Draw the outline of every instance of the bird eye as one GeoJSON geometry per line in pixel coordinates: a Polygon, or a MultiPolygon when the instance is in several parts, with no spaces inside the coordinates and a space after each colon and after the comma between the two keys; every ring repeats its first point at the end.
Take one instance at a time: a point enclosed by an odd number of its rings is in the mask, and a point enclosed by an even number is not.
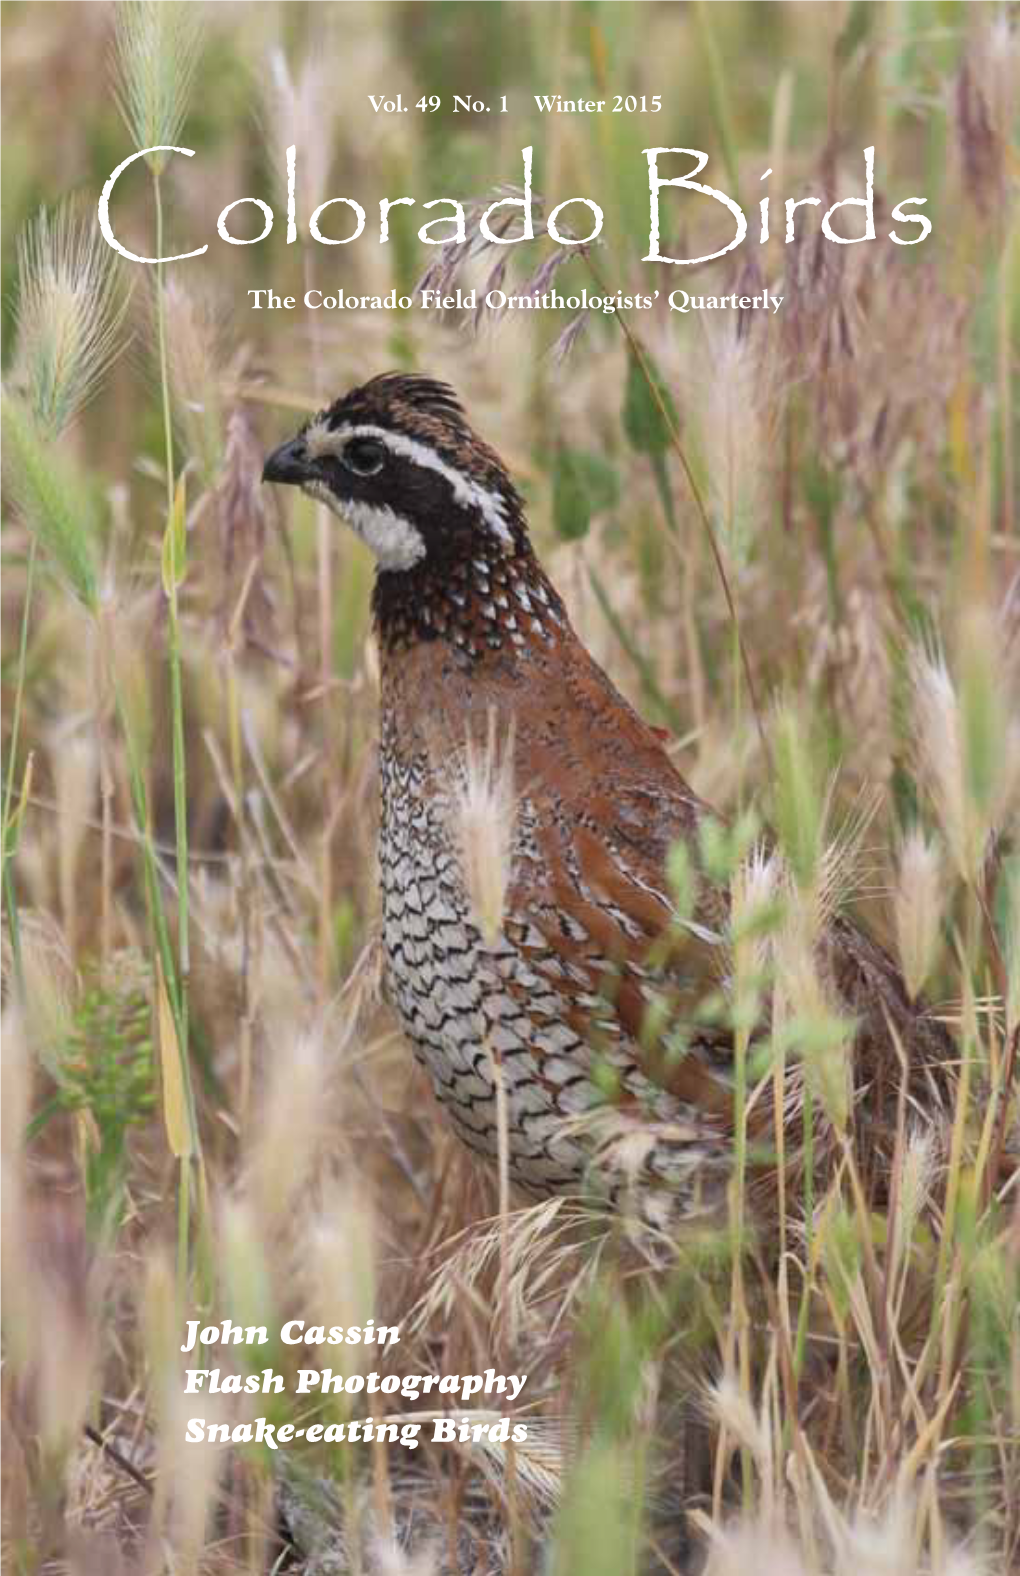
{"type": "Polygon", "coordinates": [[[382,443],[372,438],[354,438],[344,446],[341,458],[345,467],[358,476],[370,476],[379,472],[385,463],[386,449],[382,443]]]}

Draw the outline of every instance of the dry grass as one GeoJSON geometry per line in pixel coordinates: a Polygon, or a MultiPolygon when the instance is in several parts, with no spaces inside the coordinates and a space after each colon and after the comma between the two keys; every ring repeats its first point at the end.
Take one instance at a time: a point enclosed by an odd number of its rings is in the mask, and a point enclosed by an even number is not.
{"type": "MultiPolygon", "coordinates": [[[[418,7],[202,7],[205,32],[171,71],[147,8],[133,8],[116,56],[110,6],[25,8],[8,18],[4,52],[31,68],[10,87],[7,276],[17,305],[5,401],[3,1203],[6,1361],[2,1396],[5,1559],[13,1570],[251,1572],[275,1568],[281,1503],[312,1573],[680,1571],[687,1540],[714,1576],[754,1567],[775,1576],[996,1576],[1020,1561],[1020,1204],[1016,1183],[1020,913],[1015,377],[1016,150],[1008,145],[1017,42],[1000,7],[782,6],[765,87],[757,6],[647,7],[640,49],[624,7],[439,7],[429,36],[418,7]],[[780,1193],[777,1257],[747,1239],[740,1188],[730,1190],[728,1220],[670,1240],[567,1201],[508,1201],[459,1149],[380,999],[374,858],[376,689],[365,551],[298,500],[286,522],[258,483],[263,450],[327,394],[395,363],[449,378],[526,490],[535,538],[582,636],[638,707],[677,734],[677,763],[737,828],[708,854],[735,899],[725,1010],[739,1029],[772,996],[777,1044],[838,1135],[835,1175],[780,1193]],[[661,313],[611,319],[588,323],[564,362],[551,352],[568,322],[525,313],[484,328],[431,316],[251,314],[244,295],[272,259],[274,288],[409,289],[426,263],[410,232],[334,259],[280,244],[169,269],[164,299],[173,465],[187,468],[187,563],[177,591],[183,690],[175,701],[166,585],[167,467],[152,285],[108,278],[58,204],[70,189],[97,190],[126,145],[115,105],[94,94],[114,58],[130,124],[176,124],[197,158],[159,172],[170,238],[190,238],[260,173],[275,207],[284,127],[300,127],[304,210],[338,191],[480,194],[518,160],[522,128],[381,123],[327,103],[320,62],[405,95],[462,91],[461,72],[532,88],[541,61],[582,85],[663,93],[695,118],[664,130],[547,120],[537,128],[550,193],[604,194],[617,244],[594,260],[614,289],[645,289],[632,152],[654,139],[729,148],[746,196],[771,164],[773,192],[852,187],[864,142],[879,144],[884,192],[926,191],[936,231],[919,252],[772,241],[755,264],[787,306],[725,334],[661,313]],[[386,1361],[398,1373],[527,1372],[528,1445],[219,1451],[182,1444],[187,1416],[346,1421],[359,1397],[182,1397],[182,1320],[226,1318],[276,1329],[287,1318],[402,1326],[386,1361]],[[947,1150],[902,1111],[888,1211],[867,1212],[846,1101],[845,1044],[811,962],[816,915],[849,898],[897,948],[911,991],[923,988],[955,1035],[961,1064],[947,1150]],[[182,959],[175,800],[185,786],[189,956],[182,959]],[[755,827],[766,818],[780,830],[783,864],[755,853],[755,827]],[[658,376],[678,419],[673,442],[651,387],[658,376]],[[11,242],[43,195],[56,216],[11,242]],[[728,95],[702,66],[705,48],[726,63],[728,95]],[[770,746],[759,737],[737,626],[770,746]]],[[[495,741],[491,757],[468,763],[462,827],[484,923],[498,924],[508,803],[495,741]]],[[[139,183],[120,211],[125,236],[152,241],[151,194],[139,183]]],[[[210,1351],[211,1365],[298,1366],[292,1349],[210,1351]]],[[[749,1057],[746,1100],[781,1101],[781,1080],[749,1057]]],[[[489,278],[497,258],[444,258],[447,278],[489,278]]],[[[720,291],[738,284],[740,252],[710,274],[720,291]]],[[[538,245],[515,278],[554,266],[538,245]]],[[[672,870],[680,916],[691,872],[672,870]]]]}

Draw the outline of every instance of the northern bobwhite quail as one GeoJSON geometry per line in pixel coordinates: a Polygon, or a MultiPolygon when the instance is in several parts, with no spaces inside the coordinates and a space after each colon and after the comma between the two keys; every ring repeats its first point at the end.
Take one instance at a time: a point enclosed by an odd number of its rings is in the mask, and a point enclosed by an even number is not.
{"type": "MultiPolygon", "coordinates": [[[[719,985],[726,968],[727,894],[703,880],[695,914],[663,967],[651,957],[673,918],[665,867],[671,845],[682,838],[696,859],[699,823],[709,812],[674,767],[657,733],[642,721],[581,644],[530,543],[521,499],[497,454],[472,431],[451,388],[422,376],[387,373],[346,394],[268,457],[262,479],[299,486],[353,528],[378,559],[373,608],[381,661],[381,882],[388,992],[408,1036],[465,1143],[489,1158],[497,1156],[497,1077],[504,1081],[511,1175],[532,1193],[576,1192],[587,1176],[613,1196],[635,1180],[652,1220],[694,1215],[717,1206],[732,1170],[732,1044],[720,1027],[689,1027],[680,1058],[649,1042],[647,1007],[651,994],[671,986],[674,1019],[719,985]],[[498,934],[487,940],[476,920],[454,823],[457,778],[467,742],[494,736],[509,753],[515,800],[509,879],[498,934]]],[[[903,1065],[908,1066],[907,1098],[930,1121],[942,1112],[952,1046],[941,1028],[912,1005],[892,960],[852,922],[835,917],[817,940],[821,969],[837,1006],[856,1020],[853,1048],[854,1115],[874,1150],[893,1128],[903,1065]]]]}

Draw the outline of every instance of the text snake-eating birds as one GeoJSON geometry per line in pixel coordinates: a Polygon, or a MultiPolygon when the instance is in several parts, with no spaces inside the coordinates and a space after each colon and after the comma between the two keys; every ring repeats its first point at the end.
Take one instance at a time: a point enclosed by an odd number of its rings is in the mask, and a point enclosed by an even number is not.
{"type": "MultiPolygon", "coordinates": [[[[699,826],[710,812],[675,769],[658,734],[636,714],[582,644],[531,546],[521,499],[498,455],[473,432],[451,388],[422,376],[386,374],[348,392],[267,458],[263,479],[293,485],[325,504],[369,545],[378,562],[373,607],[381,661],[380,862],[387,994],[461,1137],[475,1152],[495,1160],[498,1144],[497,1080],[502,1080],[511,1175],[532,1195],[593,1189],[618,1202],[627,1189],[647,1219],[665,1223],[715,1210],[723,1198],[734,1164],[733,1036],[698,1017],[698,1002],[720,988],[728,967],[728,892],[702,877],[693,914],[677,926],[666,871],[670,847],[683,839],[697,864],[699,826]],[[498,741],[513,788],[508,880],[498,930],[482,936],[456,829],[458,781],[471,740],[476,749],[498,741]]],[[[836,1011],[854,1023],[848,1034],[850,1106],[867,1172],[881,1188],[901,1098],[913,1120],[942,1124],[953,1047],[941,1027],[910,1001],[893,961],[851,920],[834,916],[816,936],[817,968],[836,1011]]],[[[759,1102],[758,1149],[775,1148],[772,1099],[759,1102]]],[[[787,1100],[788,1156],[800,1148],[801,1104],[787,1100]]]]}

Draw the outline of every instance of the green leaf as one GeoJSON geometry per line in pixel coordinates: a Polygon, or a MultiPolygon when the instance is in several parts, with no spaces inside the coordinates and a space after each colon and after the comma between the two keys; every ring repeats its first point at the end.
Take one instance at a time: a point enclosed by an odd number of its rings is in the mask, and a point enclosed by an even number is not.
{"type": "Polygon", "coordinates": [[[677,411],[667,386],[649,354],[645,350],[641,361],[632,351],[629,362],[623,416],[623,426],[627,439],[635,451],[653,456],[664,454],[671,440],[670,422],[674,430],[679,424],[677,411]]]}
{"type": "Polygon", "coordinates": [[[554,474],[553,509],[555,529],[564,540],[581,539],[587,532],[592,515],[614,507],[619,498],[618,480],[612,465],[601,456],[587,451],[563,447],[557,451],[554,474]]]}
{"type": "Polygon", "coordinates": [[[164,590],[168,598],[172,595],[174,588],[182,583],[186,569],[186,490],[185,475],[183,471],[176,486],[173,504],[164,533],[162,552],[162,581],[164,590]]]}

